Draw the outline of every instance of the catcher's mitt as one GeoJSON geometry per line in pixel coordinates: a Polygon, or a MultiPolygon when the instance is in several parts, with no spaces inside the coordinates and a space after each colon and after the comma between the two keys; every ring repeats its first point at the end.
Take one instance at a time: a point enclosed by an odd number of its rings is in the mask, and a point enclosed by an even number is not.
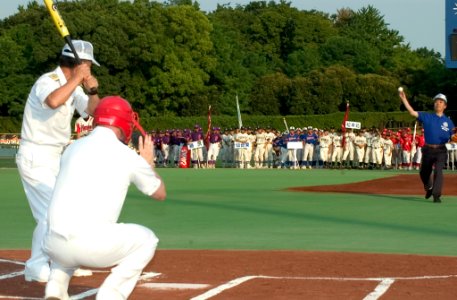
{"type": "Polygon", "coordinates": [[[451,137],[451,141],[455,143],[457,143],[457,133],[454,133],[451,137]]]}

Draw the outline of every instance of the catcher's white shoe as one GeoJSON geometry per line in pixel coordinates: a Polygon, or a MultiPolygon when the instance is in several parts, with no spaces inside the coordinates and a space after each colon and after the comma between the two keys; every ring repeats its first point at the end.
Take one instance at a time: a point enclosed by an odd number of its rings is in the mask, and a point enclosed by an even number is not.
{"type": "Polygon", "coordinates": [[[78,268],[74,271],[73,276],[78,277],[83,277],[92,276],[93,274],[94,273],[90,270],[78,268]]]}
{"type": "Polygon", "coordinates": [[[67,292],[63,286],[62,286],[54,280],[52,280],[47,283],[45,290],[45,300],[70,300],[70,298],[67,292]]]}

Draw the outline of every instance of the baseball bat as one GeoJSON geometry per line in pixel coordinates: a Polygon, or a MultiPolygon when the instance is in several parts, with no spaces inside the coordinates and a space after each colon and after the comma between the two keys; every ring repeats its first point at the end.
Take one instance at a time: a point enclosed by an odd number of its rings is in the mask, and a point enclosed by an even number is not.
{"type": "Polygon", "coordinates": [[[53,0],[44,0],[44,2],[58,31],[62,37],[66,42],[69,46],[73,53],[75,57],[76,63],[80,65],[81,61],[74,47],[68,28],[67,28],[63,19],[57,9],[57,5],[55,4],[54,4],[53,0]]]}

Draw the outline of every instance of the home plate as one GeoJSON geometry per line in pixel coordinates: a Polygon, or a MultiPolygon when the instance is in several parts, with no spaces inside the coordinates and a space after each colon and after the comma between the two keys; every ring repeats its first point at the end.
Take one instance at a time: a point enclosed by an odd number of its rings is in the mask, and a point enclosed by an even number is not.
{"type": "Polygon", "coordinates": [[[203,289],[208,287],[211,285],[205,284],[198,284],[178,283],[145,283],[140,285],[140,287],[143,287],[151,289],[170,290],[184,289],[186,290],[199,289],[203,289]]]}

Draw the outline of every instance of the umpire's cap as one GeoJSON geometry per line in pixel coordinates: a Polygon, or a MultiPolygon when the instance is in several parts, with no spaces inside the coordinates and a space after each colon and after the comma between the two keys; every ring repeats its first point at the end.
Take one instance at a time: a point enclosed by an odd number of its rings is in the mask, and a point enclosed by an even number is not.
{"type": "Polygon", "coordinates": [[[444,94],[440,93],[436,95],[433,99],[433,101],[435,101],[439,99],[443,100],[447,105],[447,98],[444,94]]]}

